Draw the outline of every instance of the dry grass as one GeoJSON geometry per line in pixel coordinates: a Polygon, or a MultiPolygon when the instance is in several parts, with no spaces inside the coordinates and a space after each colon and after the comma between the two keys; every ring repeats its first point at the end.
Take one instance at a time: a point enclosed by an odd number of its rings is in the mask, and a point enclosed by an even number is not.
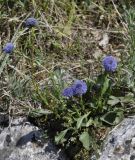
{"type": "Polygon", "coordinates": [[[103,1],[93,0],[88,4],[85,2],[78,2],[67,0],[48,0],[44,1],[40,0],[24,1],[25,2],[12,0],[12,4],[10,1],[4,1],[0,2],[0,20],[1,50],[0,61],[1,65],[0,92],[0,112],[8,112],[12,115],[27,115],[29,111],[33,108],[41,107],[41,103],[34,99],[33,95],[36,90],[35,86],[45,86],[45,85],[49,78],[50,74],[54,72],[56,68],[60,68],[64,70],[75,78],[82,79],[88,77],[92,78],[101,71],[101,60],[104,55],[111,54],[116,55],[118,59],[127,54],[126,48],[124,44],[124,39],[127,33],[126,26],[123,20],[122,13],[121,4],[113,0],[101,0],[103,1]],[[13,54],[6,60],[2,52],[2,47],[7,41],[12,41],[16,46],[13,54]],[[25,30],[23,23],[27,18],[33,16],[38,20],[39,24],[38,28],[33,28],[30,30],[25,30]],[[3,63],[4,67],[1,67],[3,63]]]}

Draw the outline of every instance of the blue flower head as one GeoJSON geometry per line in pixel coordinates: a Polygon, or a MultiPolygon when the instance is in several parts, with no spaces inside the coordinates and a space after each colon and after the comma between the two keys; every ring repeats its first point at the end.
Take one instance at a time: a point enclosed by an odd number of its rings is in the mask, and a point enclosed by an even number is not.
{"type": "Polygon", "coordinates": [[[69,88],[65,88],[62,93],[63,96],[68,97],[72,97],[73,95],[73,88],[71,87],[67,87],[69,88]]]}
{"type": "Polygon", "coordinates": [[[13,43],[9,42],[11,43],[8,43],[4,46],[3,51],[6,53],[11,53],[13,51],[14,47],[13,43]]]}
{"type": "Polygon", "coordinates": [[[105,71],[110,72],[114,72],[116,70],[117,66],[117,59],[116,61],[115,57],[111,56],[107,56],[103,59],[102,63],[105,69],[105,71]]]}
{"type": "Polygon", "coordinates": [[[32,18],[28,18],[25,23],[26,27],[30,28],[38,25],[38,22],[35,18],[31,17],[32,18]]]}
{"type": "Polygon", "coordinates": [[[87,85],[84,81],[80,80],[76,80],[72,87],[73,87],[74,95],[82,95],[86,93],[87,91],[87,85]]]}

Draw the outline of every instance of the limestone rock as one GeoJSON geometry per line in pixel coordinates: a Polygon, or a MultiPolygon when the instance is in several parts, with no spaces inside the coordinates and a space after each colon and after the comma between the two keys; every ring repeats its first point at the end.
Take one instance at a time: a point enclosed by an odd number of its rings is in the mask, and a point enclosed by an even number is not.
{"type": "Polygon", "coordinates": [[[64,154],[60,151],[50,142],[44,142],[41,132],[38,128],[34,126],[25,120],[25,119],[20,118],[18,119],[13,120],[10,126],[3,129],[0,134],[0,160],[67,160],[67,159],[64,154]]]}
{"type": "Polygon", "coordinates": [[[104,144],[102,153],[101,154],[101,158],[100,156],[99,160],[135,160],[135,117],[130,117],[132,118],[127,118],[125,119],[117,126],[110,132],[104,144]]]}

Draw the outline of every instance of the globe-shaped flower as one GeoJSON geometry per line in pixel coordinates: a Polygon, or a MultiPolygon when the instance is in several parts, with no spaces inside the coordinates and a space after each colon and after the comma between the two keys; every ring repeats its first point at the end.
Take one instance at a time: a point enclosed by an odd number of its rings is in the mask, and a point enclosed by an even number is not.
{"type": "Polygon", "coordinates": [[[38,25],[38,22],[35,18],[31,17],[32,18],[28,18],[25,23],[26,27],[30,28],[33,27],[34,27],[38,25]]]}
{"type": "Polygon", "coordinates": [[[105,71],[110,72],[114,72],[116,70],[117,66],[117,59],[116,61],[115,57],[111,56],[107,56],[103,59],[102,63],[105,69],[105,71]]]}
{"type": "Polygon", "coordinates": [[[73,94],[76,95],[82,95],[86,93],[87,91],[87,85],[84,81],[80,80],[76,80],[72,87],[73,87],[73,92],[74,90],[73,94]]]}
{"type": "Polygon", "coordinates": [[[63,96],[68,97],[72,97],[73,95],[73,88],[71,87],[67,87],[69,88],[65,88],[62,93],[63,96]]]}
{"type": "Polygon", "coordinates": [[[3,51],[6,53],[11,53],[13,51],[14,47],[13,43],[9,42],[11,43],[8,43],[4,46],[3,51]]]}

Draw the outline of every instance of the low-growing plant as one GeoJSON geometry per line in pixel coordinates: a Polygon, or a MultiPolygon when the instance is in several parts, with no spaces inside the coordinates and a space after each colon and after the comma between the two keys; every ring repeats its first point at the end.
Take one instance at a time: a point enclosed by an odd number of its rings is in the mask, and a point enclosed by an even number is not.
{"type": "MultiPolygon", "coordinates": [[[[43,108],[47,108],[50,112],[42,112],[38,118],[47,115],[45,119],[43,124],[48,131],[48,135],[51,135],[55,143],[64,147],[67,151],[69,150],[71,151],[74,147],[74,155],[71,155],[74,157],[76,153],[84,148],[88,151],[94,150],[96,151],[99,147],[102,138],[98,138],[98,133],[103,126],[113,126],[119,123],[123,118],[125,112],[125,108],[134,104],[134,96],[125,86],[125,88],[116,82],[118,81],[117,76],[118,74],[116,70],[117,66],[117,60],[112,56],[108,56],[103,59],[103,64],[105,71],[98,76],[96,80],[87,79],[83,80],[76,80],[71,84],[67,86],[67,84],[62,78],[64,72],[60,70],[51,75],[50,81],[48,83],[42,91],[38,86],[35,97],[42,102],[43,108]]],[[[33,118],[35,110],[31,112],[33,118]]]]}
{"type": "MultiPolygon", "coordinates": [[[[88,35],[92,36],[93,35],[100,37],[100,29],[102,25],[106,28],[105,32],[107,32],[111,41],[111,34],[115,33],[114,26],[122,22],[122,17],[113,1],[109,2],[102,1],[100,2],[89,0],[78,0],[70,1],[66,0],[60,1],[33,1],[31,2],[10,0],[6,2],[2,0],[0,2],[5,11],[1,12],[2,22],[2,32],[5,32],[3,20],[7,20],[9,28],[9,36],[11,40],[4,42],[2,49],[3,54],[1,60],[0,74],[7,73],[2,80],[2,85],[8,84],[6,88],[2,86],[3,93],[2,98],[4,94],[4,103],[7,102],[5,106],[10,102],[9,98],[13,101],[14,96],[17,100],[28,100],[32,103],[31,107],[36,107],[29,114],[29,118],[44,128],[50,138],[58,145],[62,146],[70,155],[71,159],[89,159],[89,153],[95,152],[98,158],[98,150],[103,139],[106,127],[118,124],[123,118],[123,117],[135,112],[135,104],[134,100],[135,86],[134,72],[135,60],[134,52],[135,40],[134,22],[135,16],[134,7],[125,12],[128,27],[122,23],[125,30],[128,29],[128,52],[129,50],[128,60],[122,59],[121,67],[117,68],[117,60],[112,56],[106,56],[102,62],[104,69],[95,79],[86,78],[82,79],[78,78],[76,80],[72,79],[72,82],[65,79],[62,77],[67,73],[61,69],[56,70],[48,76],[55,63],[59,60],[64,59],[60,66],[66,65],[66,61],[70,61],[69,65],[75,62],[71,59],[76,59],[77,54],[79,59],[75,65],[87,68],[92,57],[88,56],[93,52],[92,48],[97,48],[97,42],[100,38],[90,44],[85,43],[90,39],[85,39],[88,35]],[[28,14],[25,18],[21,11],[29,10],[29,8],[34,10],[33,15],[28,14]],[[89,33],[89,21],[96,17],[96,21],[90,25],[96,28],[90,28],[91,32],[89,33]],[[47,80],[44,86],[39,85],[45,77],[47,80]],[[115,25],[115,18],[111,19],[113,17],[120,17],[119,21],[115,25]],[[15,66],[14,59],[22,60],[15,66]],[[15,24],[23,20],[16,30],[15,24]],[[94,16],[88,15],[90,9],[94,16]],[[117,12],[115,16],[115,11],[112,11],[112,5],[117,12]],[[21,68],[19,64],[24,67],[24,74],[21,68]],[[109,17],[107,10],[111,10],[109,17]],[[15,57],[12,53],[16,50],[15,57]],[[109,26],[111,26],[112,30],[108,30],[109,26]],[[17,32],[13,35],[12,30],[17,32]],[[12,74],[10,73],[10,69],[13,69],[12,74]],[[16,15],[16,11],[18,11],[19,15],[16,15]],[[88,60],[88,64],[83,62],[88,60]],[[38,101],[40,104],[37,108],[38,101]],[[84,43],[86,45],[83,50],[84,43]],[[9,61],[10,57],[13,61],[9,61]],[[7,13],[7,8],[10,16],[7,13]],[[45,75],[42,77],[42,72],[45,75]],[[40,82],[37,80],[42,79],[40,82]],[[101,26],[97,25],[101,23],[101,26]],[[88,52],[90,54],[84,54],[88,52]],[[32,88],[31,83],[34,87],[32,88]]],[[[2,33],[2,39],[7,35],[2,33]]],[[[99,46],[104,52],[104,47],[99,46]]],[[[3,106],[0,110],[4,111],[3,106]]],[[[119,5],[122,3],[118,2],[116,3],[119,5]]]]}

